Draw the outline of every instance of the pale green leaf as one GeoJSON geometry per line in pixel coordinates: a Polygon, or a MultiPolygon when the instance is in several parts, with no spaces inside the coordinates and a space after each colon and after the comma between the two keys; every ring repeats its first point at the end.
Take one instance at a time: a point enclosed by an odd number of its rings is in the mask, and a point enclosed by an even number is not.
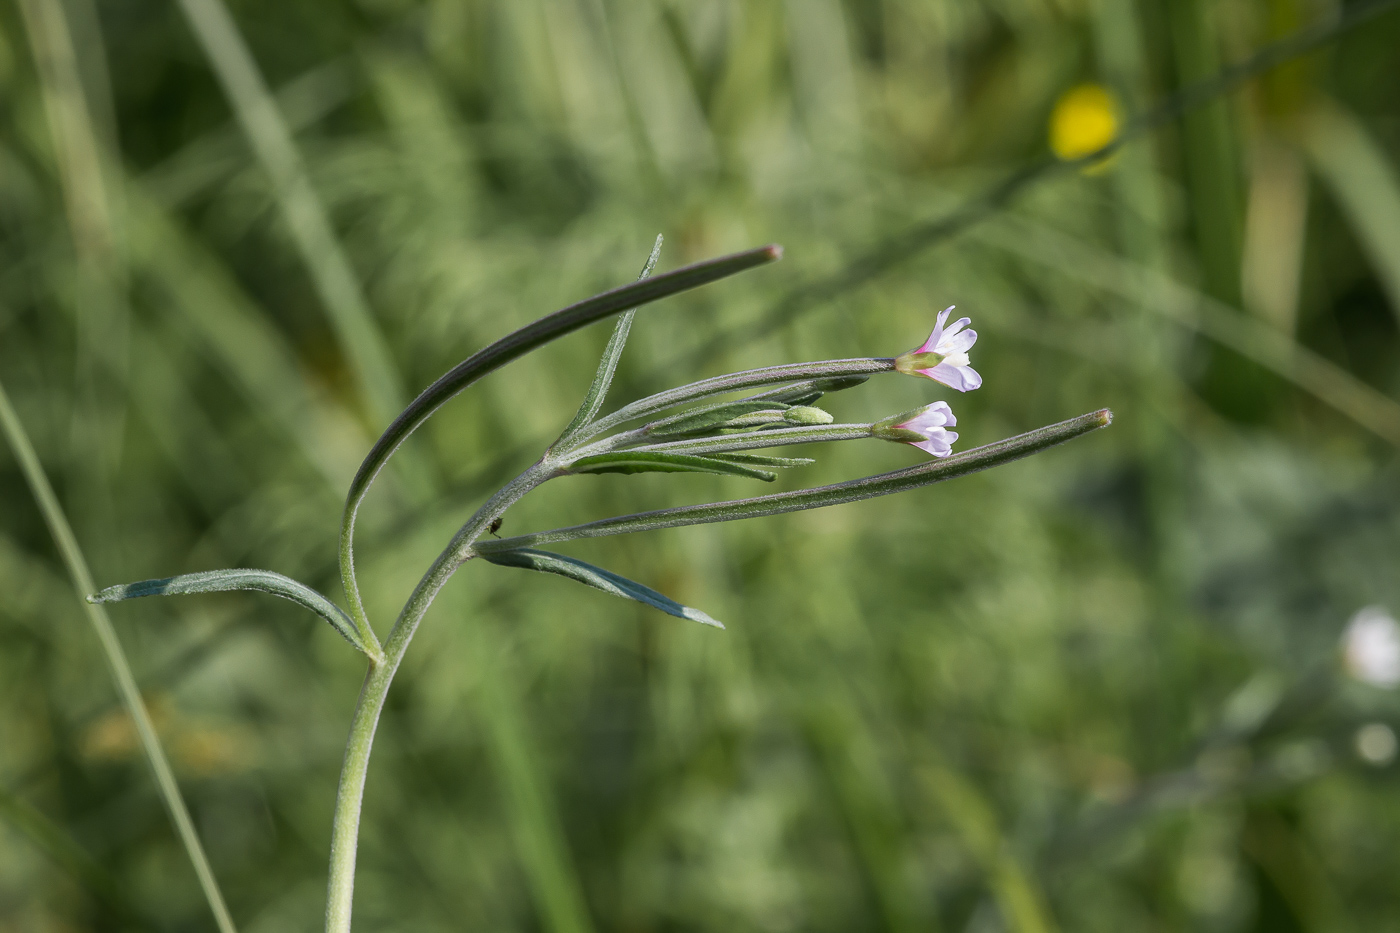
{"type": "Polygon", "coordinates": [[[349,616],[325,596],[293,579],[270,571],[255,569],[224,569],[142,581],[109,587],[87,598],[89,602],[102,603],[156,595],[178,595],[236,591],[258,591],[285,598],[317,613],[343,637],[367,656],[375,656],[364,644],[349,616]]]}

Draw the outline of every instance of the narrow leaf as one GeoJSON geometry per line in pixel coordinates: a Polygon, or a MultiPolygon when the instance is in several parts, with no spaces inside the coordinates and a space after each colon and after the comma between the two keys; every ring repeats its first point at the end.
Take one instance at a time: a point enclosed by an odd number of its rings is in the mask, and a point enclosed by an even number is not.
{"type": "Polygon", "coordinates": [[[725,453],[709,455],[714,459],[757,466],[766,466],[782,468],[786,468],[810,465],[817,462],[810,458],[788,458],[754,454],[736,453],[725,453]]]}
{"type": "MultiPolygon", "coordinates": [[[[734,402],[712,404],[655,422],[643,429],[648,436],[659,439],[693,435],[715,430],[722,424],[735,418],[755,412],[775,409],[775,403],[770,400],[748,399],[734,402]]],[[[788,406],[776,403],[784,409],[788,406]]]]}
{"type": "Polygon", "coordinates": [[[685,606],[648,587],[611,572],[571,557],[534,549],[523,548],[481,555],[492,563],[557,574],[617,596],[644,603],[671,615],[724,629],[723,624],[697,609],[685,606]]]}
{"type": "Polygon", "coordinates": [[[575,473],[620,473],[629,474],[649,472],[694,472],[743,476],[771,482],[776,479],[776,474],[724,459],[701,456],[645,451],[619,451],[582,458],[569,467],[569,471],[575,473]]]}
{"type": "MultiPolygon", "coordinates": [[[[638,309],[632,308],[623,313],[618,320],[600,361],[595,377],[576,415],[551,447],[555,449],[564,447],[595,418],[603,404],[630,332],[630,327],[638,309]]],[[[638,282],[650,276],[657,263],[663,243],[663,235],[658,235],[652,250],[638,278],[638,282]]]]}
{"type": "Polygon", "coordinates": [[[757,395],[752,398],[756,401],[778,402],[790,405],[809,405],[827,393],[844,390],[863,384],[869,380],[869,375],[853,375],[848,376],[807,380],[757,395]]]}
{"type": "Polygon", "coordinates": [[[156,595],[177,595],[235,591],[254,591],[267,593],[287,599],[315,612],[331,625],[340,635],[369,657],[376,657],[362,641],[350,617],[321,593],[289,577],[270,571],[254,569],[224,569],[149,580],[109,587],[86,598],[93,603],[103,603],[156,595]]]}

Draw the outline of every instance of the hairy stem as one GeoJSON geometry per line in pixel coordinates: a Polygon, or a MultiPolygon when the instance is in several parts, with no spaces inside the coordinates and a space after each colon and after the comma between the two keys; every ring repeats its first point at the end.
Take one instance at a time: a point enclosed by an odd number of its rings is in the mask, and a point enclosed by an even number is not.
{"type": "Polygon", "coordinates": [[[362,804],[373,740],[391,683],[417,629],[433,600],[460,566],[471,556],[471,545],[508,507],[558,472],[553,462],[543,458],[491,497],[460,530],[427,571],[404,606],[383,647],[384,657],[381,662],[371,661],[354,714],[340,778],[333,821],[326,918],[326,933],[346,933],[350,930],[355,867],[362,804]]]}

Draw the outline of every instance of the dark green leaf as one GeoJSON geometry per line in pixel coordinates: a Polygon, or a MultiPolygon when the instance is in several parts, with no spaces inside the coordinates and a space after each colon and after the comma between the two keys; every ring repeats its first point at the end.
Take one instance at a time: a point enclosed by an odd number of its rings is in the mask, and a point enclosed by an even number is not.
{"type": "Polygon", "coordinates": [[[715,457],[648,451],[619,451],[583,458],[573,463],[568,470],[574,473],[621,473],[628,474],[650,472],[695,472],[743,476],[771,482],[776,478],[776,474],[746,466],[741,463],[715,457]]]}
{"type": "Polygon", "coordinates": [[[643,603],[674,616],[721,628],[723,624],[697,609],[685,606],[644,585],[577,559],[545,551],[523,548],[482,555],[489,561],[499,565],[517,567],[560,575],[611,594],[643,603]]]}

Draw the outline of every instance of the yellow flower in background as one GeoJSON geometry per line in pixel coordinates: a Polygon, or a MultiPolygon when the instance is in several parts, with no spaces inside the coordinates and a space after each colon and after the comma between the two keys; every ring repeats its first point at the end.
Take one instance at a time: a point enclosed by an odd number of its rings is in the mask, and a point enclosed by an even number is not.
{"type": "MultiPolygon", "coordinates": [[[[1068,161],[1084,157],[1111,143],[1116,138],[1120,125],[1119,110],[1116,100],[1108,89],[1098,84],[1082,84],[1068,90],[1058,100],[1051,115],[1049,131],[1050,145],[1056,157],[1068,161]]],[[[1100,169],[1107,163],[1107,159],[1091,168],[1100,169]]]]}

